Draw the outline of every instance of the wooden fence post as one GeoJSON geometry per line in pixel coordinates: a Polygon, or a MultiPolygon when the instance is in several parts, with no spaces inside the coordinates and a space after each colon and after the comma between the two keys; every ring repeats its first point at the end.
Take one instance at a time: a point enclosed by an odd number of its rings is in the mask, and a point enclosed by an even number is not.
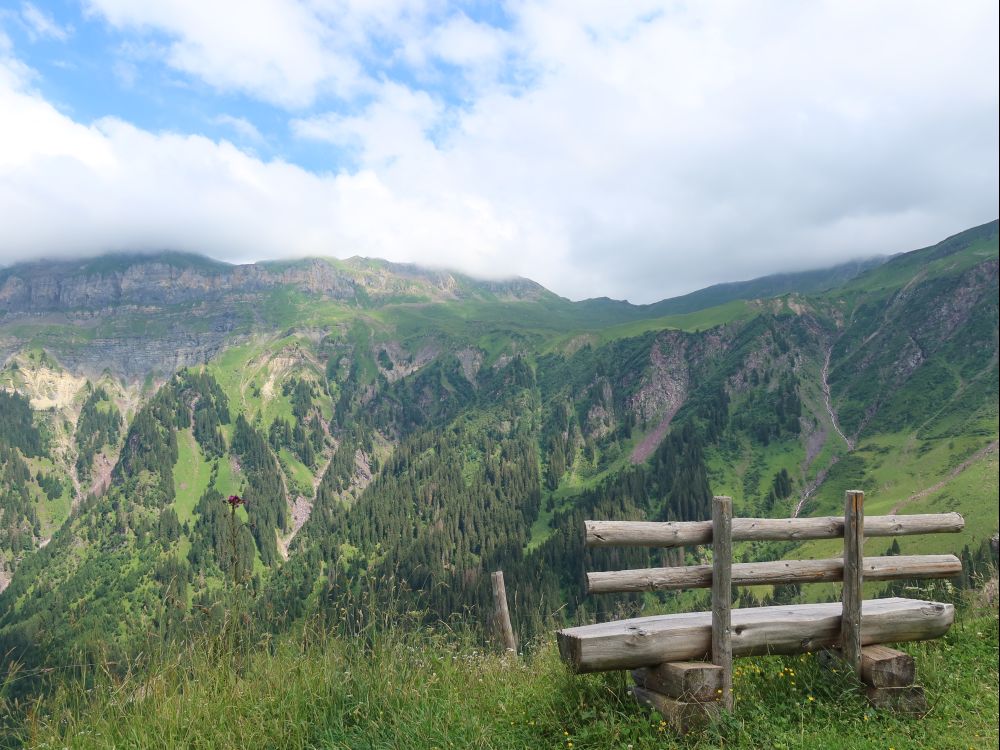
{"type": "Polygon", "coordinates": [[[732,515],[732,498],[723,496],[715,496],[713,500],[712,534],[713,538],[712,617],[712,662],[722,668],[721,702],[726,710],[733,710],[732,688],[731,596],[732,541],[731,537],[732,515]]]}
{"type": "Polygon", "coordinates": [[[862,667],[861,619],[863,592],[862,586],[863,582],[864,511],[864,492],[855,490],[848,490],[845,497],[844,562],[842,600],[841,645],[844,659],[860,680],[862,667]]]}
{"type": "Polygon", "coordinates": [[[516,654],[517,646],[510,619],[505,589],[504,576],[502,571],[495,571],[491,577],[495,608],[494,615],[494,620],[497,633],[506,652],[516,654]]]}

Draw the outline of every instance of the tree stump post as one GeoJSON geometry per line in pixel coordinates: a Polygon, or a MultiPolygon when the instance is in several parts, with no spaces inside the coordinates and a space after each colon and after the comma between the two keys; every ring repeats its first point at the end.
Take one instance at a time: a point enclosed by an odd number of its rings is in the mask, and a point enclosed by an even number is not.
{"type": "Polygon", "coordinates": [[[497,571],[491,574],[494,603],[494,623],[495,629],[502,646],[508,654],[517,654],[517,645],[511,624],[505,588],[503,571],[497,571]]]}

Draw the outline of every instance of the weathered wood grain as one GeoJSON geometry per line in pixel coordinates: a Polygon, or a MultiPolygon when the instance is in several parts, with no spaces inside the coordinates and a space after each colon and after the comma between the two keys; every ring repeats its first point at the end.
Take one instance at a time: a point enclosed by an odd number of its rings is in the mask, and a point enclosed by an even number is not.
{"type": "MultiPolygon", "coordinates": [[[[591,547],[626,546],[671,547],[711,543],[712,521],[696,522],[587,521],[585,525],[586,544],[591,547]]],[[[842,538],[844,534],[844,517],[776,518],[733,518],[731,538],[735,541],[764,540],[798,540],[842,538]]],[[[956,533],[964,529],[964,518],[958,513],[928,514],[873,516],[866,519],[866,536],[871,537],[900,536],[933,533],[956,533]]]]}
{"type": "Polygon", "coordinates": [[[684,702],[641,687],[632,687],[632,693],[641,704],[652,707],[660,713],[674,731],[680,734],[685,734],[703,728],[711,721],[719,716],[722,705],[718,702],[684,702]]]}
{"type": "MultiPolygon", "coordinates": [[[[587,574],[588,593],[636,592],[711,587],[713,568],[708,565],[673,568],[653,568],[616,571],[591,572],[587,574]]],[[[820,560],[794,560],[753,563],[736,563],[731,566],[732,585],[771,585],[797,583],[837,582],[843,580],[844,561],[840,557],[820,560]]],[[[949,578],[961,574],[961,562],[955,555],[913,555],[909,556],[864,557],[863,572],[865,580],[880,581],[913,578],[949,578]]]]}
{"type": "Polygon", "coordinates": [[[865,528],[864,507],[864,492],[856,490],[848,490],[845,494],[845,523],[842,600],[843,610],[841,625],[841,647],[845,662],[860,679],[861,673],[862,626],[863,574],[863,553],[865,528]]]}
{"type": "Polygon", "coordinates": [[[912,685],[903,687],[880,687],[866,686],[865,693],[870,704],[877,708],[917,716],[924,716],[928,711],[928,706],[923,687],[918,685],[912,685]]]}
{"type": "MultiPolygon", "coordinates": [[[[637,618],[565,629],[557,632],[560,652],[564,660],[578,673],[641,667],[669,662],[705,659],[711,651],[711,612],[693,612],[637,618]]],[[[842,606],[839,602],[737,609],[732,611],[732,644],[734,656],[802,653],[835,646],[840,640],[842,606]]],[[[901,642],[936,638],[947,632],[954,619],[954,607],[949,604],[899,598],[863,601],[861,638],[863,645],[901,642]]]]}
{"type": "Polygon", "coordinates": [[[495,605],[494,622],[499,639],[506,652],[517,654],[517,645],[510,619],[505,589],[503,571],[496,571],[491,576],[494,601],[495,605]]]}
{"type": "Polygon", "coordinates": [[[716,664],[700,662],[669,662],[646,668],[640,668],[632,671],[633,678],[639,686],[682,701],[701,702],[720,700],[722,686],[722,668],[716,664]]]}
{"type": "Polygon", "coordinates": [[[731,526],[732,522],[732,498],[724,496],[715,496],[713,500],[713,564],[712,587],[712,662],[722,668],[722,689],[721,700],[726,710],[732,710],[732,659],[731,609],[732,587],[731,579],[732,557],[731,526]]]}
{"type": "Polygon", "coordinates": [[[915,680],[915,663],[913,657],[903,652],[882,645],[873,645],[862,648],[861,673],[861,678],[864,683],[873,687],[904,687],[912,685],[915,680]]]}

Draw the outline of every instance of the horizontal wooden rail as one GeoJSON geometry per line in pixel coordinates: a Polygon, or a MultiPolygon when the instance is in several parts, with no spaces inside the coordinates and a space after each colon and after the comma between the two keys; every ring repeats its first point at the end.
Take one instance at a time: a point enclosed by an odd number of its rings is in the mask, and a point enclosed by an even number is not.
{"type": "MultiPolygon", "coordinates": [[[[598,521],[589,520],[585,522],[587,547],[626,546],[668,547],[707,544],[712,542],[712,522],[666,522],[598,521]]],[[[842,538],[844,534],[844,516],[829,517],[772,519],[768,518],[732,518],[732,541],[773,540],[801,540],[842,538]]],[[[866,537],[884,537],[936,533],[952,533],[962,531],[965,523],[963,517],[956,513],[866,516],[864,531],[866,537]]]]}
{"type": "MultiPolygon", "coordinates": [[[[682,567],[638,569],[587,573],[588,593],[637,592],[712,587],[713,565],[699,565],[682,567]]],[[[838,582],[843,579],[844,562],[842,558],[814,560],[785,560],[766,562],[732,564],[732,585],[770,585],[802,583],[838,582]]],[[[961,562],[955,555],[914,555],[902,556],[866,557],[863,562],[863,576],[865,581],[882,581],[911,578],[948,578],[959,575],[962,570],[961,562]]]]}
{"type": "MultiPolygon", "coordinates": [[[[668,662],[704,659],[711,651],[711,612],[695,612],[645,617],[564,629],[557,633],[560,654],[576,673],[642,667],[668,662]]],[[[839,645],[843,605],[837,603],[746,608],[732,610],[732,650],[734,656],[803,653],[839,645]]],[[[954,620],[954,607],[949,604],[906,599],[893,598],[863,601],[862,605],[861,636],[863,645],[930,639],[944,635],[954,620]]]]}

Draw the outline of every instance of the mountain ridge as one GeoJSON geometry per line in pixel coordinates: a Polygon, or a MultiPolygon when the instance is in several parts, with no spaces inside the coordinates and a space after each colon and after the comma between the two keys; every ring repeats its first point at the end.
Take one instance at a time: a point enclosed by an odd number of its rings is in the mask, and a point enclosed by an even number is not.
{"type": "Polygon", "coordinates": [[[193,301],[190,295],[150,296],[157,284],[142,284],[141,275],[150,274],[155,282],[168,281],[185,285],[198,284],[203,292],[254,291],[284,284],[297,285],[303,291],[323,293],[342,291],[327,282],[333,275],[316,276],[323,268],[345,272],[345,278],[358,283],[365,282],[364,272],[388,272],[401,277],[428,282],[443,290],[460,290],[462,285],[475,290],[507,293],[511,299],[549,297],[582,307],[606,308],[627,315],[657,317],[672,313],[692,312],[732,300],[774,296],[791,291],[808,292],[829,288],[888,260],[888,256],[852,261],[810,271],[772,274],[743,281],[720,283],[679,296],[641,305],[605,297],[570,300],[556,294],[529,278],[514,276],[495,279],[479,278],[457,271],[355,256],[345,259],[315,256],[286,260],[266,260],[242,264],[232,264],[193,253],[166,251],[158,253],[113,253],[88,259],[24,262],[0,269],[0,312],[7,315],[35,312],[71,312],[125,304],[175,303],[193,301]],[[233,277],[229,283],[206,284],[207,278],[233,277]],[[92,294],[76,292],[77,287],[92,286],[92,294]]]}
{"type": "MultiPolygon", "coordinates": [[[[114,313],[49,311],[1,318],[0,445],[6,460],[0,483],[0,647],[35,665],[67,662],[99,647],[129,651],[139,636],[119,618],[124,608],[143,627],[177,635],[215,609],[227,581],[239,580],[253,592],[259,613],[279,613],[283,623],[324,608],[374,575],[399,581],[398,595],[435,622],[469,607],[489,607],[488,571],[503,568],[519,598],[513,615],[523,638],[552,625],[544,611],[570,621],[644,603],[586,602],[580,588],[582,570],[680,563],[649,550],[587,553],[576,533],[584,518],[703,519],[711,494],[729,494],[743,515],[836,512],[844,488],[865,487],[872,513],[916,495],[907,511],[961,510],[969,521],[961,539],[973,561],[996,524],[995,452],[983,451],[997,436],[997,242],[994,222],[863,271],[831,289],[728,302],[694,312],[633,319],[523,287],[510,292],[504,286],[463,289],[464,280],[358,261],[360,285],[333,299],[281,285],[210,302],[124,305],[114,313]],[[233,493],[248,501],[232,521],[222,499],[233,493]]],[[[316,288],[345,275],[327,263],[316,288]]],[[[953,540],[902,543],[930,552],[953,540]]],[[[676,608],[684,601],[664,596],[645,605],[676,608]]],[[[835,553],[807,545],[795,554],[835,553]]],[[[791,549],[747,551],[781,557],[791,549]]]]}
{"type": "Polygon", "coordinates": [[[303,290],[346,296],[347,287],[329,283],[337,271],[352,271],[356,274],[347,278],[358,283],[363,272],[382,271],[435,283],[444,289],[457,287],[456,280],[486,289],[521,290],[523,294],[553,296],[576,305],[650,317],[691,312],[738,299],[768,298],[790,292],[813,293],[828,290],[896,258],[933,251],[939,256],[949,255],[976,238],[996,235],[997,219],[951,236],[933,246],[914,251],[859,259],[807,271],[779,272],[741,281],[720,283],[674,297],[640,305],[603,296],[573,301],[560,297],[530,279],[514,276],[495,279],[478,278],[458,271],[357,256],[342,259],[321,256],[239,263],[220,261],[198,253],[166,250],[146,253],[118,252],[78,259],[42,259],[0,267],[0,310],[5,314],[88,309],[98,305],[153,302],[190,301],[188,296],[163,299],[148,296],[157,286],[141,284],[139,267],[162,282],[165,268],[180,272],[170,280],[190,285],[208,277],[232,276],[233,282],[209,287],[209,291],[229,289],[252,291],[283,284],[299,284],[303,290]],[[96,288],[94,295],[74,294],[72,283],[63,298],[62,284],[82,275],[96,288]],[[335,272],[317,279],[316,271],[325,268],[335,272]]]}

